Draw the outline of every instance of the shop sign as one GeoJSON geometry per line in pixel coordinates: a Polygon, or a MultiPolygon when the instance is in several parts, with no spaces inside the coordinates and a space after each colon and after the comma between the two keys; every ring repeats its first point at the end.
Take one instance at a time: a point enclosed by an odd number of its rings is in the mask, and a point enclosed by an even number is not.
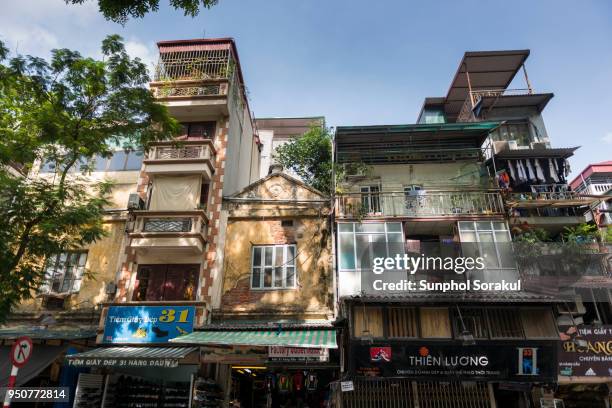
{"type": "Polygon", "coordinates": [[[179,366],[179,359],[168,358],[148,359],[121,358],[72,358],[67,360],[69,366],[78,367],[119,367],[142,368],[174,368],[179,366]]]}
{"type": "Polygon", "coordinates": [[[329,361],[329,350],[325,348],[306,348],[294,347],[274,346],[270,346],[268,350],[268,357],[270,361],[314,361],[325,362],[329,361]]]}
{"type": "Polygon", "coordinates": [[[167,343],[171,339],[192,332],[195,315],[195,306],[171,306],[110,306],[105,321],[103,343],[123,344],[142,343],[167,343]]]}
{"type": "Polygon", "coordinates": [[[342,381],[341,384],[341,391],[343,392],[347,392],[354,391],[354,385],[353,381],[342,381]]]}
{"type": "Polygon", "coordinates": [[[580,325],[576,326],[564,326],[560,327],[562,341],[559,345],[559,374],[562,376],[575,376],[612,377],[612,325],[580,325]]]}
{"type": "Polygon", "coordinates": [[[491,341],[484,341],[474,345],[464,345],[459,342],[421,343],[403,343],[395,342],[383,345],[370,345],[354,342],[352,349],[353,359],[356,363],[355,370],[357,375],[369,376],[419,378],[459,380],[500,380],[526,382],[554,381],[556,377],[556,346],[554,341],[502,343],[491,341]]]}
{"type": "Polygon", "coordinates": [[[201,361],[206,363],[247,364],[262,364],[266,362],[267,355],[265,347],[245,346],[235,346],[220,345],[216,346],[205,346],[201,347],[201,361]]]}

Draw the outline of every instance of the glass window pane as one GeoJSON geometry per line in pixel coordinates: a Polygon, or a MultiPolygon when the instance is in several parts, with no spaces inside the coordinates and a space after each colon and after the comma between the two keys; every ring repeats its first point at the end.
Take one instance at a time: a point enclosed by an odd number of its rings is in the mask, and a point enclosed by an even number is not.
{"type": "Polygon", "coordinates": [[[269,266],[273,266],[273,252],[274,248],[272,247],[265,247],[265,254],[264,265],[269,266]]]}
{"type": "Polygon", "coordinates": [[[357,268],[367,269],[371,268],[371,247],[368,235],[356,235],[356,254],[357,258],[356,263],[357,268]]]}
{"type": "Polygon", "coordinates": [[[384,223],[368,223],[366,224],[356,224],[356,231],[359,232],[363,233],[367,232],[380,233],[384,233],[385,231],[385,227],[384,223]]]}
{"type": "Polygon", "coordinates": [[[97,155],[94,159],[94,165],[93,167],[94,171],[98,171],[101,172],[106,170],[108,159],[99,155],[97,155]]]}
{"type": "Polygon", "coordinates": [[[252,271],[252,287],[257,288],[261,287],[261,268],[257,267],[254,267],[252,271]]]}
{"type": "Polygon", "coordinates": [[[286,270],[286,286],[289,287],[294,287],[295,285],[295,268],[293,267],[287,267],[286,270]]]}
{"type": "Polygon", "coordinates": [[[476,228],[474,228],[474,223],[470,221],[461,221],[463,222],[459,222],[459,229],[462,231],[472,231],[476,228]]]}
{"type": "Polygon", "coordinates": [[[110,165],[109,163],[108,171],[121,171],[123,170],[125,166],[126,156],[126,152],[124,151],[115,151],[110,161],[110,165]]]}
{"type": "Polygon", "coordinates": [[[475,232],[468,232],[462,231],[460,235],[461,235],[461,242],[478,242],[477,240],[477,236],[475,232]]]}
{"type": "Polygon", "coordinates": [[[142,163],[143,157],[143,153],[140,151],[136,151],[134,152],[130,152],[127,157],[127,160],[125,168],[127,170],[140,170],[142,163]]]}
{"type": "Polygon", "coordinates": [[[504,222],[493,222],[493,228],[496,230],[507,230],[506,223],[504,222]]]}
{"type": "Polygon", "coordinates": [[[338,223],[339,232],[353,232],[353,224],[351,223],[340,223],[339,225],[338,223]]]}
{"type": "Polygon", "coordinates": [[[340,269],[355,269],[354,241],[354,234],[340,234],[339,239],[340,266],[340,269]]]}
{"type": "Polygon", "coordinates": [[[372,257],[375,258],[381,258],[379,257],[385,258],[387,255],[387,243],[386,239],[384,235],[372,235],[372,257]]]}
{"type": "Polygon", "coordinates": [[[402,228],[401,223],[387,223],[387,231],[390,232],[402,232],[402,228]]]}
{"type": "Polygon", "coordinates": [[[274,287],[278,288],[282,288],[283,286],[283,267],[277,267],[275,268],[274,269],[274,287]]]}
{"type": "Polygon", "coordinates": [[[275,261],[274,266],[282,266],[284,263],[284,249],[286,248],[278,246],[280,247],[275,247],[275,261]]]}
{"type": "Polygon", "coordinates": [[[496,242],[504,243],[505,242],[511,242],[510,237],[508,233],[504,231],[505,232],[495,232],[495,236],[496,242]]]}
{"type": "Polygon", "coordinates": [[[261,264],[261,254],[262,248],[260,247],[255,247],[253,251],[253,266],[260,266],[261,264]]]}
{"type": "Polygon", "coordinates": [[[295,265],[295,256],[296,258],[295,251],[296,247],[293,245],[291,245],[287,247],[287,257],[286,264],[289,265],[295,265]]]}
{"type": "Polygon", "coordinates": [[[269,267],[265,267],[267,268],[264,268],[264,287],[268,288],[272,287],[272,282],[273,268],[269,267]]]}
{"type": "Polygon", "coordinates": [[[476,222],[476,226],[479,231],[489,231],[492,229],[491,224],[491,223],[487,221],[488,222],[476,222]]]}

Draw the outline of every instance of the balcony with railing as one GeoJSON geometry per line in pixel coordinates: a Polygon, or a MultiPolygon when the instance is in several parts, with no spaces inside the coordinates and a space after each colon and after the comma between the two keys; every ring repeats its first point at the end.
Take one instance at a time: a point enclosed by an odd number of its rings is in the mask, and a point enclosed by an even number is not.
{"type": "Polygon", "coordinates": [[[214,165],[216,152],[213,145],[212,140],[206,139],[200,140],[157,142],[152,145],[147,153],[144,163],[144,171],[149,174],[161,174],[165,175],[178,174],[202,174],[206,180],[210,180],[214,171],[214,165]]]}
{"type": "Polygon", "coordinates": [[[177,114],[174,108],[182,106],[199,107],[199,112],[223,113],[227,114],[227,102],[231,87],[240,82],[236,67],[236,63],[231,49],[227,47],[222,49],[184,49],[162,52],[158,62],[155,67],[154,80],[149,84],[155,97],[166,104],[173,114],[177,114]]]}
{"type": "Polygon", "coordinates": [[[494,89],[479,89],[469,91],[467,96],[460,110],[457,118],[457,122],[473,122],[486,120],[486,113],[494,108],[510,108],[522,106],[535,106],[540,112],[554,95],[550,93],[541,94],[536,93],[530,88],[509,89],[503,88],[496,88],[494,89]]]}
{"type": "Polygon", "coordinates": [[[475,216],[489,216],[500,215],[504,213],[504,206],[500,195],[497,191],[475,190],[458,191],[442,190],[435,191],[425,190],[405,192],[376,192],[343,194],[337,197],[337,213],[340,218],[383,218],[387,217],[410,218],[428,217],[435,218],[475,216]]]}
{"type": "Polygon", "coordinates": [[[128,224],[128,232],[131,239],[130,246],[138,250],[154,249],[159,250],[183,250],[195,253],[202,253],[207,237],[207,230],[208,220],[204,210],[178,211],[153,211],[141,210],[132,212],[133,219],[128,224]]]}

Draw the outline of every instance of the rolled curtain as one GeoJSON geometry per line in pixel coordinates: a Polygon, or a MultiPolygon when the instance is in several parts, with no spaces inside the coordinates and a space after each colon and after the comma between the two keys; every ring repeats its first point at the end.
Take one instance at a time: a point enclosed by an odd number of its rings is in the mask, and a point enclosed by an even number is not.
{"type": "Polygon", "coordinates": [[[196,209],[199,201],[201,185],[201,177],[196,175],[194,176],[157,176],[153,181],[153,188],[149,210],[154,211],[191,210],[196,209]]]}

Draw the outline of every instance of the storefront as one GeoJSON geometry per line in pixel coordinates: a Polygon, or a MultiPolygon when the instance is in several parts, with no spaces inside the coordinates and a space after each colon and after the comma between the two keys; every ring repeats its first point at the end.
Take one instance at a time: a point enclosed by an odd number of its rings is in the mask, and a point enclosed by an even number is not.
{"type": "Polygon", "coordinates": [[[329,407],[332,393],[330,385],[339,379],[339,355],[337,347],[335,329],[278,329],[268,330],[222,330],[200,331],[172,340],[173,344],[201,345],[203,363],[216,367],[216,380],[224,391],[224,400],[231,406],[244,408],[299,407],[329,407]]]}
{"type": "Polygon", "coordinates": [[[457,408],[491,408],[517,408],[530,407],[531,393],[535,387],[548,387],[556,381],[557,348],[554,341],[480,341],[467,344],[461,342],[443,341],[387,341],[383,343],[352,341],[349,364],[352,384],[343,387],[342,397],[345,407],[350,408],[364,405],[368,407],[396,406],[428,408],[450,406],[457,408]]]}
{"type": "Polygon", "coordinates": [[[565,408],[610,408],[612,404],[610,393],[612,386],[612,325],[579,325],[577,326],[564,326],[560,327],[561,342],[559,344],[559,385],[554,396],[562,401],[565,408]]]}
{"type": "Polygon", "coordinates": [[[76,386],[74,408],[85,407],[192,407],[196,397],[196,390],[202,388],[207,379],[201,377],[199,347],[169,345],[168,341],[173,338],[191,333],[196,312],[196,306],[174,305],[156,305],[130,306],[117,305],[107,308],[104,319],[103,334],[98,348],[66,357],[66,366],[75,368],[86,367],[90,369],[90,373],[81,373],[76,386]]]}

